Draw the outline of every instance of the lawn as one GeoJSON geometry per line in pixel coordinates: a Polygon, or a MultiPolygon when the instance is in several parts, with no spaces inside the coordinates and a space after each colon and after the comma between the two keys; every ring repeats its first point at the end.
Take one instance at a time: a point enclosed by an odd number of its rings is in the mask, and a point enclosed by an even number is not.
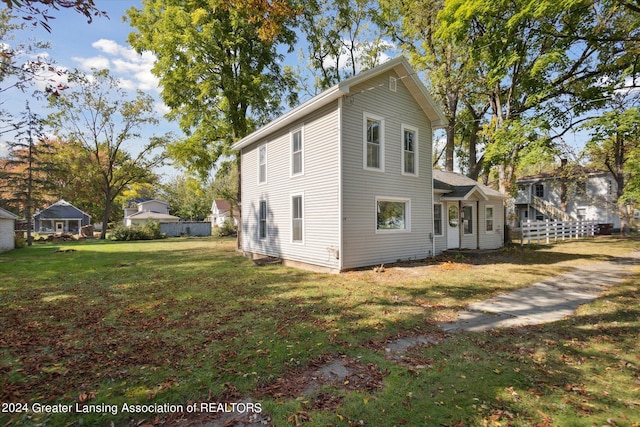
{"type": "Polygon", "coordinates": [[[366,269],[335,275],[318,274],[275,265],[257,266],[234,251],[234,240],[211,238],[184,238],[141,242],[90,241],[59,244],[46,243],[0,255],[0,425],[126,425],[201,422],[220,416],[210,411],[217,402],[259,405],[262,418],[277,426],[298,425],[444,425],[543,426],[640,425],[640,358],[637,347],[640,328],[640,268],[630,280],[612,289],[596,302],[581,307],[575,317],[551,324],[485,333],[442,334],[436,323],[451,320],[465,305],[569,270],[576,265],[601,261],[640,249],[640,241],[603,238],[538,247],[514,248],[480,258],[458,257],[386,267],[384,273],[366,269]],[[385,358],[385,344],[394,337],[430,334],[441,340],[441,344],[413,348],[403,363],[385,358]],[[355,374],[344,381],[315,384],[317,369],[333,359],[352,367],[355,374]]]}

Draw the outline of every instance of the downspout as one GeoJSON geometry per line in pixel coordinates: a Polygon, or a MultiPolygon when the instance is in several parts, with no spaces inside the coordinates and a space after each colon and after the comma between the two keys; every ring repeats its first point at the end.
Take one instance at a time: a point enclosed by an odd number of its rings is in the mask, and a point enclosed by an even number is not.
{"type": "Polygon", "coordinates": [[[342,174],[343,162],[342,126],[343,112],[343,97],[338,97],[338,155],[339,159],[338,178],[338,202],[339,222],[338,227],[339,237],[338,260],[338,270],[342,272],[344,263],[343,236],[343,224],[344,220],[343,213],[343,172],[342,174]]]}
{"type": "MultiPolygon", "coordinates": [[[[435,203],[433,179],[433,167],[431,167],[431,178],[430,176],[431,184],[431,204],[430,208],[431,208],[432,225],[430,237],[431,237],[432,248],[431,253],[433,259],[435,256],[435,214],[434,216],[435,203]]],[[[443,219],[444,215],[442,211],[442,205],[441,208],[441,227],[444,227],[443,219]]],[[[432,134],[433,136],[433,131],[432,134]]]]}

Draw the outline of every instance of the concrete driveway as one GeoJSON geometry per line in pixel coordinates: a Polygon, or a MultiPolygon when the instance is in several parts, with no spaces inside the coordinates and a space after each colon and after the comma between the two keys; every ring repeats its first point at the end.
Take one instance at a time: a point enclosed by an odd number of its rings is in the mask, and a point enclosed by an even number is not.
{"type": "Polygon", "coordinates": [[[592,301],[609,287],[623,281],[634,273],[634,267],[640,264],[640,252],[635,252],[624,257],[617,258],[611,261],[594,263],[577,268],[571,272],[537,283],[532,286],[497,296],[487,300],[469,305],[465,311],[460,312],[456,321],[440,324],[441,328],[448,333],[460,330],[473,331],[483,331],[499,328],[539,324],[560,320],[574,313],[578,306],[592,301]]]}

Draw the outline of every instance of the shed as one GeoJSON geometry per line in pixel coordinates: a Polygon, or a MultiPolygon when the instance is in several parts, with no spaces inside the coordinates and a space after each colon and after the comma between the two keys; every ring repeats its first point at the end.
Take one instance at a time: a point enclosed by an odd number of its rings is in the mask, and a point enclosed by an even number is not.
{"type": "Polygon", "coordinates": [[[11,250],[15,248],[15,221],[18,217],[12,213],[0,207],[0,253],[11,250]]]}

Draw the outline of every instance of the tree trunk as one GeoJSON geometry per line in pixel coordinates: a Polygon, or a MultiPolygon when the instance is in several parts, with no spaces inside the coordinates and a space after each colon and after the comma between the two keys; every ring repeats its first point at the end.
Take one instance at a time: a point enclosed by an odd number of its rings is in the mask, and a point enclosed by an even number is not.
{"type": "Polygon", "coordinates": [[[455,139],[455,118],[449,117],[449,122],[446,128],[446,135],[445,160],[445,170],[451,172],[454,168],[454,161],[455,139]]]}
{"type": "Polygon", "coordinates": [[[105,207],[103,215],[102,224],[102,228],[101,232],[100,237],[101,240],[105,240],[108,226],[109,219],[112,203],[111,198],[109,193],[108,192],[105,198],[105,207]]]}

